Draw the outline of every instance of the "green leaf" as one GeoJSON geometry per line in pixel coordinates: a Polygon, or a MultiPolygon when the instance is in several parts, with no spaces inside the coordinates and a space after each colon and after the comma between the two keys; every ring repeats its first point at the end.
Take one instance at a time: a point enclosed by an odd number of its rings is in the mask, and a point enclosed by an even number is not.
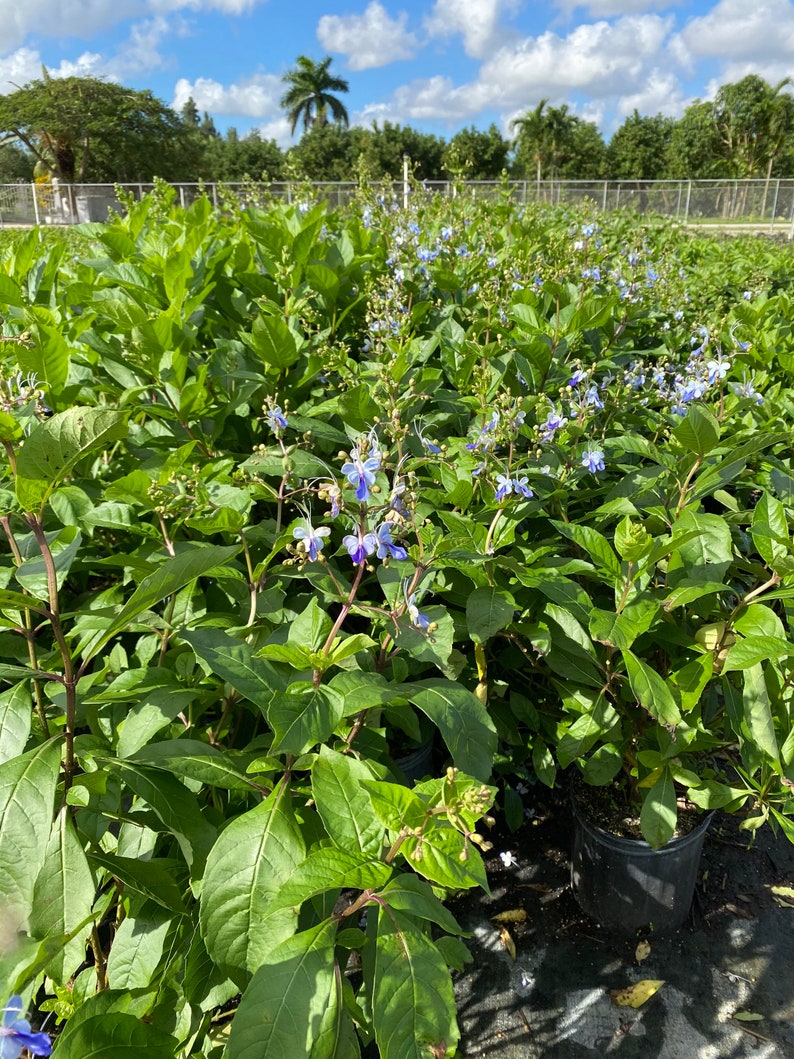
{"type": "MultiPolygon", "coordinates": [[[[96,890],[96,883],[82,847],[75,833],[70,813],[64,807],[56,818],[45,853],[44,863],[35,883],[33,895],[33,906],[30,918],[30,931],[33,938],[42,939],[51,934],[70,934],[91,914],[96,890]]],[[[46,973],[60,985],[65,984],[76,972],[85,959],[85,937],[78,936],[67,943],[46,966],[46,973]]]]}
{"type": "Polygon", "coordinates": [[[486,710],[472,692],[455,682],[439,678],[403,685],[402,690],[412,703],[425,713],[438,728],[449,749],[456,766],[464,773],[486,781],[490,777],[497,743],[496,729],[486,710]]]}
{"type": "Polygon", "coordinates": [[[643,802],[640,815],[640,825],[645,840],[655,849],[659,849],[670,841],[675,831],[677,820],[677,803],[674,779],[670,767],[665,767],[654,785],[648,790],[643,802]]]}
{"type": "Polygon", "coordinates": [[[389,907],[407,913],[413,916],[436,924],[449,934],[463,934],[462,928],[434,892],[429,883],[413,874],[402,873],[381,890],[380,895],[389,907]]]}
{"type": "Polygon", "coordinates": [[[382,1059],[427,1059],[433,1045],[442,1056],[444,1047],[454,1054],[459,1038],[451,977],[444,958],[429,938],[419,930],[406,914],[393,910],[389,913],[381,907],[378,911],[376,944],[364,950],[365,974],[371,973],[373,1017],[376,1039],[382,1059]]]}
{"type": "Polygon", "coordinates": [[[482,858],[476,848],[470,843],[467,848],[463,834],[450,825],[437,823],[423,835],[420,851],[418,838],[408,837],[400,848],[400,852],[415,871],[437,885],[455,890],[479,886],[488,893],[488,883],[482,858]]]}
{"type": "MultiPolygon", "coordinates": [[[[102,645],[124,629],[133,619],[202,576],[225,563],[239,551],[238,546],[189,545],[175,556],[166,560],[155,571],[144,578],[122,609],[113,619],[108,630],[103,634],[102,645]]],[[[97,652],[98,646],[92,645],[91,656],[97,652]]]]}
{"type": "Polygon", "coordinates": [[[635,656],[628,649],[622,652],[631,689],[639,704],[661,723],[668,725],[678,724],[681,720],[680,711],[673,694],[664,678],[646,663],[635,656]]]}
{"type": "Polygon", "coordinates": [[[254,321],[250,335],[242,333],[241,337],[260,357],[265,367],[274,369],[279,374],[294,363],[300,357],[295,335],[281,317],[261,315],[254,321]]]}
{"type": "Polygon", "coordinates": [[[552,520],[552,525],[560,532],[573,541],[589,555],[598,569],[608,575],[610,583],[615,582],[621,578],[621,570],[620,563],[608,540],[601,534],[591,527],[552,520]]]}
{"type": "Polygon", "coordinates": [[[31,910],[35,880],[44,863],[53,820],[54,797],[61,762],[61,741],[53,739],[22,755],[0,765],[0,901],[6,918],[14,930],[24,925],[31,910]]]}
{"type": "Polygon", "coordinates": [[[312,770],[312,792],[318,812],[328,834],[339,847],[369,853],[380,852],[384,839],[384,828],[373,812],[371,801],[361,782],[375,777],[366,763],[350,755],[341,754],[324,745],[320,748],[320,755],[312,770]]]}
{"type": "Polygon", "coordinates": [[[193,649],[198,657],[207,664],[212,672],[219,676],[252,702],[264,713],[278,690],[284,690],[287,684],[279,672],[268,661],[255,657],[248,644],[223,631],[209,628],[181,630],[180,635],[193,649]]]}
{"type": "Polygon", "coordinates": [[[131,755],[132,760],[166,770],[180,777],[223,789],[251,791],[253,785],[251,780],[237,767],[229,756],[218,749],[198,740],[179,738],[149,744],[131,755]]]}
{"type": "Polygon", "coordinates": [[[94,849],[88,853],[89,862],[96,864],[122,883],[136,892],[151,899],[163,907],[180,914],[185,914],[186,910],[182,897],[182,892],[174,878],[173,867],[179,865],[179,861],[162,858],[147,860],[110,854],[94,849]]]}
{"type": "Polygon", "coordinates": [[[362,853],[356,853],[337,847],[316,848],[295,868],[291,876],[274,895],[267,914],[287,908],[297,909],[305,901],[329,891],[344,889],[360,891],[370,889],[377,889],[385,885],[393,875],[394,869],[376,857],[362,853]]]}
{"type": "Polygon", "coordinates": [[[775,570],[777,562],[790,554],[790,544],[787,520],[783,503],[765,492],[753,510],[751,535],[758,553],[770,569],[775,570]]]}
{"type": "Polygon", "coordinates": [[[404,785],[374,780],[362,780],[361,784],[371,801],[375,814],[384,826],[397,832],[404,826],[410,828],[420,828],[425,821],[426,813],[425,802],[404,785]]]}
{"type": "Polygon", "coordinates": [[[557,746],[557,759],[560,767],[564,769],[574,762],[583,758],[601,736],[607,736],[619,721],[619,716],[615,709],[608,703],[602,692],[592,693],[583,691],[581,695],[586,695],[592,699],[592,707],[580,716],[568,727],[563,729],[564,733],[557,746]]]}
{"type": "Polygon", "coordinates": [[[508,624],[512,619],[515,607],[508,596],[492,587],[482,587],[474,590],[469,596],[466,603],[466,617],[469,636],[476,643],[484,643],[508,624]]]}
{"type": "Polygon", "coordinates": [[[111,445],[127,435],[127,419],[124,413],[102,409],[73,407],[57,414],[33,428],[18,456],[16,471],[16,491],[22,510],[35,512],[40,510],[55,486],[67,476],[85,456],[111,445]]]}
{"type": "Polygon", "coordinates": [[[174,920],[165,913],[158,914],[152,909],[149,914],[129,915],[116,930],[107,963],[107,975],[111,988],[130,990],[147,988],[153,984],[154,977],[164,953],[167,936],[174,920]]]}
{"type": "Polygon", "coordinates": [[[703,404],[689,403],[687,411],[687,415],[672,431],[674,437],[680,442],[683,447],[703,458],[714,449],[719,442],[719,424],[711,412],[703,404]]]}
{"type": "MultiPolygon", "coordinates": [[[[45,599],[48,593],[48,570],[35,538],[29,537],[25,541],[26,547],[24,552],[25,560],[15,571],[15,577],[19,584],[35,597],[45,599]]],[[[80,532],[73,526],[68,526],[54,534],[46,533],[47,543],[53,558],[57,586],[60,591],[77,554],[82,540],[80,532]]]]}
{"type": "Polygon", "coordinates": [[[288,635],[288,643],[297,646],[308,649],[313,652],[320,651],[324,644],[332,628],[332,621],[328,614],[320,609],[317,598],[313,596],[305,609],[290,623],[288,635]]]}
{"type": "Polygon", "coordinates": [[[149,806],[161,821],[164,827],[174,835],[194,880],[201,877],[207,856],[215,841],[216,831],[203,816],[196,798],[178,779],[163,771],[136,764],[127,759],[113,759],[96,757],[97,762],[106,766],[110,772],[120,775],[125,785],[149,806]]]}
{"type": "MultiPolygon", "coordinates": [[[[305,857],[305,846],[285,788],[282,784],[260,805],[232,821],[221,833],[207,860],[200,906],[200,923],[207,950],[216,965],[239,985],[244,985],[250,975],[268,959],[274,924],[269,924],[265,938],[260,928],[275,893],[291,876],[295,868],[305,857]]],[[[294,913],[287,909],[281,918],[283,939],[293,934],[296,923],[294,913]]]]}
{"type": "Polygon", "coordinates": [[[258,969],[244,993],[234,1018],[225,1055],[226,1059],[268,1059],[288,1056],[292,1059],[309,1059],[334,987],[334,939],[337,923],[331,919],[284,941],[270,953],[266,963],[258,969]]]}
{"type": "Polygon", "coordinates": [[[173,1059],[178,1043],[174,1037],[131,1014],[111,1012],[84,1019],[78,1026],[59,1039],[57,1049],[58,1059],[141,1059],[142,1055],[149,1059],[173,1059]]]}
{"type": "Polygon", "coordinates": [[[23,752],[30,733],[33,704],[29,681],[23,681],[0,693],[0,763],[8,761],[18,756],[23,752]]]}
{"type": "Polygon", "coordinates": [[[341,695],[328,685],[315,686],[312,682],[295,682],[284,692],[275,692],[267,710],[267,719],[274,733],[274,741],[270,753],[289,753],[299,756],[318,743],[324,742],[332,733],[345,715],[346,710],[345,701],[341,695]]]}
{"type": "Polygon", "coordinates": [[[794,646],[788,640],[778,637],[759,635],[751,635],[739,640],[730,647],[725,658],[723,666],[723,672],[734,670],[745,670],[765,660],[775,660],[794,655],[794,646]]]}
{"type": "Polygon", "coordinates": [[[775,763],[779,761],[779,751],[765,678],[763,666],[759,663],[746,668],[742,699],[748,734],[753,744],[775,763]]]}

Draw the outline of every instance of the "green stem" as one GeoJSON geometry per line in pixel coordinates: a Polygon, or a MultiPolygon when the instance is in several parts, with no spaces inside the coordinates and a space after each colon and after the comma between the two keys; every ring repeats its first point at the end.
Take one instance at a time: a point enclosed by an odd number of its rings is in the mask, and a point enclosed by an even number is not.
{"type": "Polygon", "coordinates": [[[50,622],[54,637],[60,653],[63,667],[63,682],[66,697],[65,708],[65,750],[63,767],[64,775],[64,799],[71,786],[74,773],[74,743],[76,724],[76,689],[77,679],[73,665],[71,655],[63,630],[59,606],[57,579],[55,564],[40,518],[34,515],[29,515],[27,521],[37,541],[46,570],[50,622]]]}

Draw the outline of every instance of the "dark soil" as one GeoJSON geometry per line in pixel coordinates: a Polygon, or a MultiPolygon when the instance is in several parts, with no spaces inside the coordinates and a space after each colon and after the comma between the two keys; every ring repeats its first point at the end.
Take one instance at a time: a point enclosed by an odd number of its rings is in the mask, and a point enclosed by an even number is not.
{"type": "Polygon", "coordinates": [[[794,972],[789,958],[794,945],[794,906],[794,897],[772,890],[794,886],[794,846],[765,828],[751,845],[748,833],[740,830],[741,818],[717,812],[706,837],[692,909],[683,927],[669,934],[646,934],[651,956],[639,964],[636,953],[640,937],[618,937],[608,933],[579,909],[570,886],[572,810],[569,792],[535,787],[523,799],[531,815],[512,835],[499,820],[488,836],[494,847],[485,857],[491,896],[475,890],[458,894],[448,905],[470,937],[467,941],[475,962],[455,978],[462,1037],[460,1055],[554,1059],[602,1058],[609,1051],[633,1059],[694,1059],[703,1043],[688,1045],[688,1039],[710,1042],[707,1055],[734,1059],[754,1055],[759,1042],[753,1032],[775,1045],[765,1056],[794,1057],[794,972]],[[663,979],[668,983],[658,1002],[611,1016],[625,1026],[626,1040],[586,1045],[579,1042],[564,1017],[566,1001],[585,988],[619,989],[638,978],[663,979]],[[726,1002],[729,1010],[749,1009],[764,1014],[764,1023],[726,1023],[726,1002]],[[684,1044],[674,1044],[670,997],[678,990],[678,1029],[683,1024],[684,1044]],[[732,1029],[742,1042],[726,1051],[714,1051],[732,1029]]]}

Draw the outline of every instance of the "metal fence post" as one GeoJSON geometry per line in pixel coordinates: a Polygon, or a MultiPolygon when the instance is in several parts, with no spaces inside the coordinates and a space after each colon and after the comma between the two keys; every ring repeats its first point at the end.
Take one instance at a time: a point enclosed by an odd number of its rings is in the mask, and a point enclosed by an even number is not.
{"type": "Polygon", "coordinates": [[[775,222],[776,210],[780,187],[780,181],[779,177],[776,181],[775,191],[771,209],[770,226],[773,227],[775,222]]]}
{"type": "Polygon", "coordinates": [[[40,221],[36,191],[36,183],[32,181],[31,186],[34,218],[36,227],[40,225],[40,221]]]}
{"type": "Polygon", "coordinates": [[[690,205],[692,182],[690,179],[687,183],[687,190],[685,206],[684,217],[684,224],[688,223],[690,205]]]}

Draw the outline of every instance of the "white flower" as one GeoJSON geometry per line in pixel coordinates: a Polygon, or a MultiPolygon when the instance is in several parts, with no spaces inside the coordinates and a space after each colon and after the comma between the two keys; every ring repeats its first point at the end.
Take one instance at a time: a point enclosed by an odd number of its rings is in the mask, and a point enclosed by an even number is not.
{"type": "Polygon", "coordinates": [[[500,852],[499,856],[505,868],[516,867],[518,866],[518,862],[514,855],[509,850],[504,852],[500,852]]]}

